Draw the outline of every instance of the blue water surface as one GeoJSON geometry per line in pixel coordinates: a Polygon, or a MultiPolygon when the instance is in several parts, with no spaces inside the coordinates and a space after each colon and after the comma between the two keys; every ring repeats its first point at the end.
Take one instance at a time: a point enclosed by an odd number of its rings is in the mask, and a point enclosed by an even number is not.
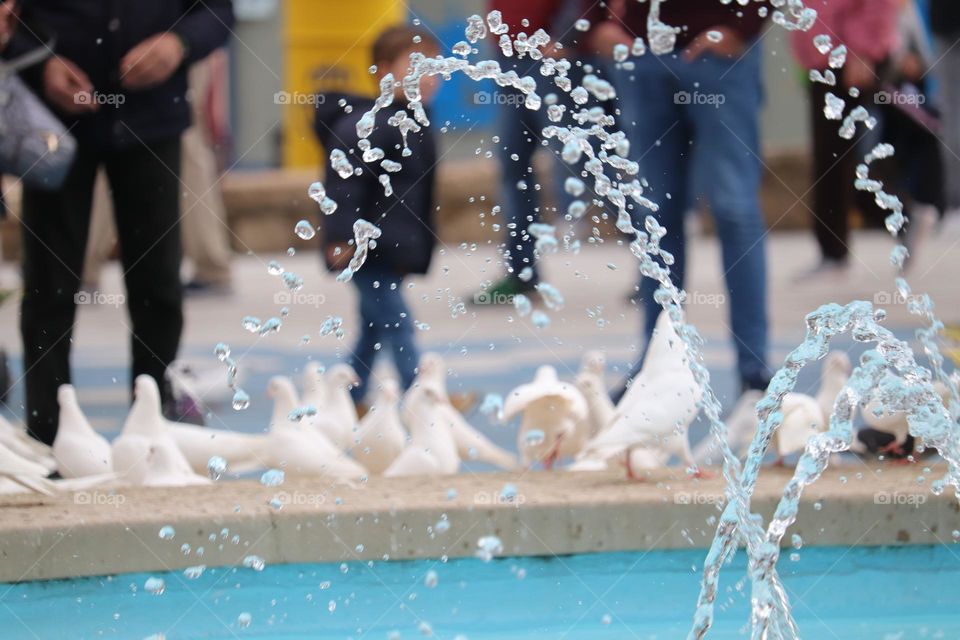
{"type": "MultiPolygon", "coordinates": [[[[69,638],[233,638],[396,639],[429,637],[454,640],[502,640],[540,638],[579,640],[684,638],[687,633],[698,590],[703,550],[599,554],[546,558],[504,558],[485,563],[478,559],[268,566],[261,573],[247,568],[208,569],[199,579],[189,580],[180,572],[124,575],[0,586],[0,634],[4,639],[69,638]],[[145,592],[144,583],[151,575],[164,578],[166,589],[160,596],[145,592]],[[436,585],[428,588],[426,576],[435,571],[436,585]],[[240,622],[249,614],[249,627],[240,622]]],[[[800,550],[797,561],[784,556],[779,566],[803,637],[814,639],[867,639],[960,638],[960,558],[952,547],[914,547],[894,548],[812,548],[800,550]]],[[[713,639],[747,637],[749,584],[743,581],[745,559],[742,555],[724,570],[713,639]]]]}

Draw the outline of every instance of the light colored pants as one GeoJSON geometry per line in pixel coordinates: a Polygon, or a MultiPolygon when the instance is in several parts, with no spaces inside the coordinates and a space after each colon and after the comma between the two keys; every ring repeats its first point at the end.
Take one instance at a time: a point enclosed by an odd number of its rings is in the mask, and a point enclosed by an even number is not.
{"type": "Polygon", "coordinates": [[[940,136],[944,168],[946,204],[947,211],[960,209],[960,47],[954,46],[952,41],[938,37],[936,43],[938,54],[943,56],[932,69],[938,80],[938,90],[940,94],[940,107],[942,127],[940,136]]]}
{"type": "MultiPolygon", "coordinates": [[[[189,71],[189,90],[193,98],[193,125],[182,134],[182,152],[180,172],[181,192],[181,232],[185,256],[193,263],[193,280],[229,287],[231,280],[229,230],[226,223],[226,212],[219,184],[219,173],[215,154],[210,145],[203,111],[210,81],[209,58],[195,64],[189,71]]],[[[101,170],[98,175],[95,189],[88,244],[85,258],[83,280],[87,286],[95,285],[99,280],[100,270],[116,242],[116,232],[113,219],[112,204],[105,176],[101,170]]]]}

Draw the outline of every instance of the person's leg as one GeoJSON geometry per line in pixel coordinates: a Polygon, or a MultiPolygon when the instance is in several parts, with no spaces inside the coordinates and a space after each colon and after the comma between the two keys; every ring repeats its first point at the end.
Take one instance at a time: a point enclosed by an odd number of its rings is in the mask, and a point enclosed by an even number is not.
{"type": "Polygon", "coordinates": [[[940,136],[946,186],[946,209],[955,214],[960,214],[960,47],[955,46],[951,40],[937,37],[937,50],[944,57],[934,66],[934,72],[937,76],[939,90],[941,97],[941,107],[940,111],[942,127],[940,136]]]}
{"type": "Polygon", "coordinates": [[[22,208],[23,280],[20,327],[23,343],[23,358],[26,393],[26,425],[30,436],[51,445],[56,435],[58,414],[57,387],[71,382],[69,362],[76,303],[85,301],[77,298],[87,242],[91,203],[98,160],[95,151],[81,145],[63,187],[55,192],[24,189],[22,208]]]}
{"type": "Polygon", "coordinates": [[[420,355],[415,339],[414,321],[405,301],[403,291],[403,278],[397,275],[390,275],[383,278],[378,294],[378,306],[382,315],[381,320],[383,322],[382,333],[390,345],[402,389],[408,389],[413,383],[416,376],[420,355]]]}
{"type": "Polygon", "coordinates": [[[838,136],[839,122],[825,119],[823,111],[827,92],[836,90],[823,84],[810,82],[809,86],[810,112],[812,131],[812,227],[824,260],[844,261],[848,258],[849,210],[851,202],[852,176],[848,171],[853,154],[851,142],[838,136]]]}
{"type": "Polygon", "coordinates": [[[167,367],[177,356],[183,324],[181,270],[182,250],[179,223],[180,182],[178,177],[180,164],[180,137],[176,137],[111,153],[105,163],[112,192],[127,296],[127,305],[131,321],[132,379],[141,374],[149,374],[158,382],[164,404],[170,399],[169,385],[165,375],[167,367]]]}
{"type": "Polygon", "coordinates": [[[760,48],[733,62],[711,57],[685,65],[690,78],[706,98],[706,102],[691,104],[688,108],[694,131],[693,152],[706,172],[703,183],[715,220],[722,249],[723,265],[729,298],[730,318],[741,380],[748,388],[765,388],[770,376],[767,364],[767,322],[765,224],[759,201],[761,174],[759,118],[763,100],[760,48]]]}
{"type": "Polygon", "coordinates": [[[378,276],[369,264],[354,273],[351,281],[357,291],[359,315],[358,321],[359,333],[348,362],[358,374],[359,384],[350,391],[355,403],[363,401],[369,388],[369,384],[378,351],[382,348],[378,297],[376,285],[379,281],[378,276]]]}
{"type": "Polygon", "coordinates": [[[535,239],[529,235],[528,230],[531,224],[539,221],[537,179],[531,170],[534,153],[541,145],[542,133],[538,124],[538,113],[526,108],[523,103],[523,95],[518,91],[501,87],[495,95],[502,103],[497,105],[498,115],[497,129],[500,139],[495,147],[501,171],[501,205],[503,212],[505,224],[508,275],[516,278],[528,266],[533,272],[530,283],[535,284],[539,278],[534,251],[535,239]]]}
{"type": "MultiPolygon", "coordinates": [[[[683,214],[686,204],[688,156],[687,149],[689,139],[686,109],[676,97],[682,89],[667,60],[656,60],[650,55],[637,59],[635,69],[629,73],[621,72],[616,77],[621,113],[617,120],[618,127],[626,133],[631,145],[631,157],[641,162],[641,175],[650,184],[644,194],[660,206],[656,213],[635,205],[631,213],[634,226],[643,230],[646,217],[651,214],[668,232],[661,241],[661,247],[673,255],[675,260],[671,268],[671,279],[678,287],[683,285],[685,257],[683,214]]],[[[640,285],[640,300],[644,310],[644,343],[648,342],[662,308],[653,297],[659,283],[649,278],[642,278],[640,285]]],[[[642,355],[628,376],[631,380],[642,366],[642,355]]]]}

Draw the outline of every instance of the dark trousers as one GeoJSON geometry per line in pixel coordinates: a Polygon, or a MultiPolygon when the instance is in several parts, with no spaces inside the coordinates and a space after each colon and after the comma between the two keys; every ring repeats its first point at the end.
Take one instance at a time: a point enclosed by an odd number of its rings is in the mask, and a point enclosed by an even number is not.
{"type": "Polygon", "coordinates": [[[57,388],[70,381],[70,351],[77,303],[89,303],[91,297],[78,294],[88,236],[94,183],[99,166],[105,169],[111,189],[127,294],[125,300],[131,323],[132,376],[150,374],[166,392],[165,367],[176,358],[183,323],[181,282],[179,275],[182,253],[179,226],[179,196],[180,136],[118,151],[105,152],[82,144],[64,186],[57,192],[25,190],[23,198],[23,268],[24,290],[20,316],[24,358],[27,427],[32,436],[45,443],[54,442],[58,419],[57,388]]]}
{"type": "MultiPolygon", "coordinates": [[[[813,150],[812,222],[814,233],[824,258],[842,260],[849,256],[850,210],[855,204],[867,221],[880,225],[889,212],[884,212],[874,203],[872,194],[854,190],[855,166],[863,160],[863,151],[857,150],[857,141],[863,136],[864,126],[857,124],[857,132],[852,140],[841,138],[838,133],[842,121],[826,120],[823,111],[827,91],[841,96],[846,103],[845,116],[861,104],[876,114],[872,92],[865,90],[857,100],[836,87],[810,82],[809,87],[813,150]]],[[[884,160],[871,163],[871,178],[883,180],[892,162],[884,160]]],[[[842,83],[842,73],[837,73],[838,83],[842,83]]],[[[893,193],[892,188],[888,185],[886,191],[893,193]]]]}

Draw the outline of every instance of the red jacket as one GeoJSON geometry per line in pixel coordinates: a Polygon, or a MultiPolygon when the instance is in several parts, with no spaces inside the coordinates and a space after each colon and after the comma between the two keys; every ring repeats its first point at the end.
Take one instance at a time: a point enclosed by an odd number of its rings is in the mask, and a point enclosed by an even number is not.
{"type": "Polygon", "coordinates": [[[810,31],[791,34],[794,53],[801,65],[808,69],[818,69],[826,67],[828,59],[826,54],[820,54],[812,41],[817,34],[830,35],[833,47],[844,43],[852,55],[874,63],[881,62],[891,54],[898,41],[898,16],[902,2],[898,0],[807,0],[806,5],[818,11],[817,22],[810,31]]]}

